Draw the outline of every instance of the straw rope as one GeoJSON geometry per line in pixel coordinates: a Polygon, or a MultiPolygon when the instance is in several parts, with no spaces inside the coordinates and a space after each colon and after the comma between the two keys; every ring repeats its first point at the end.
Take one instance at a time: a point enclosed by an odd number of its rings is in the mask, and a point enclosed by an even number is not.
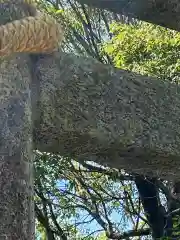
{"type": "MultiPolygon", "coordinates": [[[[59,23],[57,23],[55,19],[46,14],[42,13],[39,13],[35,16],[30,16],[17,20],[8,23],[0,26],[0,56],[4,56],[19,52],[39,53],[46,52],[51,52],[57,49],[63,39],[63,31],[59,23]]],[[[31,0],[20,0],[29,4],[31,4],[34,2],[31,0]]]]}

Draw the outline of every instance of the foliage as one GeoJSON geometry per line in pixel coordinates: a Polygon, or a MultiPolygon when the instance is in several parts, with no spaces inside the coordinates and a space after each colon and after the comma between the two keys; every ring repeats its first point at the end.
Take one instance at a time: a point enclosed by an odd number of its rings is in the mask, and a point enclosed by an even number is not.
{"type": "MultiPolygon", "coordinates": [[[[107,231],[108,235],[118,231],[119,233],[126,227],[128,222],[131,223],[132,217],[130,213],[134,212],[136,208],[141,211],[138,206],[139,201],[136,189],[132,189],[131,181],[127,181],[132,178],[127,174],[125,178],[119,171],[113,171],[107,168],[101,168],[97,166],[87,165],[83,166],[76,162],[69,159],[62,159],[61,157],[48,154],[37,153],[36,152],[35,171],[35,178],[36,206],[42,213],[44,218],[43,222],[45,227],[51,228],[57,237],[62,235],[57,230],[57,225],[68,238],[66,239],[84,239],[89,240],[94,239],[95,235],[99,239],[106,239],[102,232],[107,231]],[[130,202],[128,204],[128,192],[131,193],[131,198],[133,198],[134,204],[133,207],[130,202]],[[124,199],[126,199],[128,205],[124,209],[124,199]],[[113,180],[116,173],[116,181],[113,180]],[[137,208],[135,203],[137,198],[137,208]],[[126,180],[125,182],[121,180],[126,180]]],[[[43,234],[42,228],[38,225],[38,230],[43,234]]],[[[37,215],[38,219],[42,218],[42,216],[37,215]]]]}
{"type": "Polygon", "coordinates": [[[140,73],[158,77],[164,80],[169,80],[173,82],[178,82],[180,74],[180,33],[159,26],[155,26],[149,23],[144,23],[140,22],[135,25],[131,25],[119,24],[115,23],[111,25],[111,30],[113,35],[112,39],[108,43],[104,45],[104,49],[111,57],[115,66],[124,69],[140,73]]]}
{"type": "MultiPolygon", "coordinates": [[[[35,208],[37,220],[36,229],[40,239],[87,240],[128,239],[152,239],[152,227],[148,221],[142,202],[143,198],[141,198],[137,189],[135,182],[136,176],[125,172],[83,162],[81,164],[75,161],[75,159],[62,158],[58,155],[36,152],[35,169],[35,208]]],[[[164,80],[169,80],[178,83],[180,66],[179,56],[180,44],[180,34],[173,31],[149,24],[130,20],[124,25],[124,19],[120,16],[100,10],[85,7],[72,0],[50,1],[40,0],[39,7],[55,17],[61,22],[66,30],[66,39],[63,50],[83,55],[90,56],[104,63],[114,64],[117,67],[133,71],[140,73],[158,77],[164,80]]],[[[158,192],[156,200],[163,204],[167,208],[167,199],[170,199],[168,185],[159,180],[160,186],[156,187],[158,192]],[[159,190],[163,188],[163,198],[159,198],[159,190]]],[[[174,228],[178,225],[179,216],[176,221],[173,222],[174,228]]]]}

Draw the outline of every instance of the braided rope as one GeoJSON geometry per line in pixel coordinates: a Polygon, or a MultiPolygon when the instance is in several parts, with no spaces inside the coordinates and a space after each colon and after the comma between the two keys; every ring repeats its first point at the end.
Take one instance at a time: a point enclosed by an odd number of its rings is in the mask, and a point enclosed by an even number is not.
{"type": "Polygon", "coordinates": [[[15,3],[20,3],[24,2],[28,4],[29,4],[33,5],[31,4],[35,5],[37,1],[38,0],[0,0],[0,3],[8,2],[15,3]]]}
{"type": "MultiPolygon", "coordinates": [[[[59,45],[63,39],[63,31],[59,23],[57,23],[55,19],[46,14],[39,14],[34,17],[28,17],[13,21],[4,25],[0,25],[0,56],[5,56],[9,55],[13,53],[24,52],[34,53],[51,52],[57,49],[59,45]]],[[[33,0],[29,0],[30,2],[33,0]]]]}

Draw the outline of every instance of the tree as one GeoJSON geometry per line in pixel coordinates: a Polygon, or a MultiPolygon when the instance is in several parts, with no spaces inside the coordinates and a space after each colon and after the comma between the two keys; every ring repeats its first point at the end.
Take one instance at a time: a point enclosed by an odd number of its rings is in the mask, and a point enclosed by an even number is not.
{"type": "MultiPolygon", "coordinates": [[[[32,239],[31,222],[31,191],[27,188],[32,186],[31,170],[26,170],[31,166],[28,162],[32,155],[31,147],[32,135],[30,130],[32,123],[30,119],[32,109],[35,120],[32,127],[34,128],[33,147],[42,151],[57,152],[64,156],[76,157],[80,161],[88,159],[103,163],[107,163],[113,167],[122,168],[139,173],[146,172],[150,174],[172,178],[178,178],[179,136],[179,125],[177,121],[179,110],[179,87],[168,82],[164,83],[154,79],[115,69],[111,66],[106,66],[92,59],[76,57],[58,52],[51,55],[40,56],[36,63],[37,76],[40,94],[35,97],[40,104],[31,108],[30,99],[30,84],[32,77],[29,70],[30,62],[28,56],[19,55],[4,59],[1,64],[1,119],[5,119],[0,129],[2,136],[1,154],[2,158],[1,179],[1,191],[6,187],[6,198],[2,197],[1,201],[3,212],[1,219],[2,236],[17,237],[14,233],[18,233],[18,238],[32,239]],[[15,215],[15,222],[11,226],[11,230],[7,228],[6,219],[14,218],[13,211],[17,213],[17,206],[25,206],[19,209],[19,218],[15,215]],[[12,202],[8,189],[13,193],[13,188],[17,183],[21,183],[17,190],[17,196],[13,195],[12,202]],[[8,186],[2,183],[11,183],[8,186]],[[27,213],[21,217],[23,212],[27,213]],[[146,111],[148,105],[149,111],[146,111]],[[29,205],[29,211],[26,210],[29,205]]],[[[167,26],[178,29],[178,10],[174,14],[168,26],[166,19],[161,15],[161,23],[167,26]]],[[[155,9],[160,12],[162,5],[157,5],[155,9]]],[[[139,14],[140,20],[144,18],[139,14]]]]}
{"type": "MultiPolygon", "coordinates": [[[[113,37],[110,42],[105,45],[105,51],[108,53],[115,65],[121,68],[134,71],[143,74],[147,74],[159,78],[159,81],[164,81],[179,82],[179,40],[180,36],[179,33],[172,30],[168,30],[161,27],[150,24],[140,22],[134,25],[113,24],[111,29],[113,37]]],[[[177,228],[173,229],[173,225],[177,225],[177,220],[174,219],[178,217],[178,210],[176,217],[172,216],[171,212],[178,208],[178,202],[172,198],[170,193],[166,189],[167,208],[162,207],[162,201],[159,200],[159,189],[162,189],[156,179],[152,179],[148,177],[140,176],[135,176],[135,182],[141,197],[143,207],[145,211],[155,239],[165,236],[171,237],[175,237],[175,231],[177,235],[177,228]]],[[[176,183],[174,189],[176,193],[179,193],[179,183],[176,183]]]]}
{"type": "MultiPolygon", "coordinates": [[[[146,74],[153,75],[165,80],[168,79],[174,81],[178,80],[178,62],[179,34],[172,31],[167,31],[162,28],[148,24],[138,23],[131,25],[113,24],[112,40],[107,46],[108,53],[112,57],[114,64],[121,68],[137,71],[142,74],[145,70],[146,74]]],[[[154,238],[155,239],[165,236],[173,237],[172,232],[177,234],[177,229],[171,225],[176,226],[178,221],[171,217],[172,208],[171,207],[173,201],[174,208],[175,211],[178,217],[178,203],[171,199],[169,191],[164,184],[159,180],[146,177],[133,175],[133,177],[129,177],[132,181],[129,185],[131,187],[133,184],[133,178],[135,180],[147,218],[150,229],[139,229],[139,225],[144,223],[144,219],[139,222],[137,216],[142,217],[139,213],[139,208],[134,200],[134,194],[126,187],[125,191],[126,197],[123,201],[122,208],[120,204],[112,207],[112,211],[117,211],[124,207],[125,212],[118,216],[120,220],[124,214],[126,220],[129,214],[134,221],[132,224],[134,226],[133,230],[121,232],[117,227],[116,229],[116,233],[111,230],[111,233],[106,227],[106,236],[111,236],[111,238],[121,239],[125,237],[136,236],[150,235],[152,230],[154,238]],[[168,200],[159,200],[159,193],[161,189],[168,200]],[[166,203],[170,207],[163,208],[166,203]]],[[[103,199],[105,205],[106,199],[99,188],[95,190],[93,185],[88,181],[87,185],[91,190],[100,193],[96,197],[98,206],[100,201],[103,199]],[[101,196],[101,200],[99,200],[99,196],[101,196]]],[[[114,196],[117,201],[117,195],[122,194],[122,188],[111,194],[111,190],[102,184],[111,179],[105,180],[103,177],[103,183],[99,183],[107,194],[114,196]]],[[[84,203],[85,207],[91,212],[93,208],[86,199],[84,203]]],[[[118,176],[114,171],[114,177],[112,181],[120,182],[118,176]]],[[[78,197],[75,202],[76,209],[81,208],[78,197]]],[[[127,181],[125,181],[125,176],[121,175],[122,184],[127,186],[127,181]]],[[[80,174],[81,181],[84,182],[88,177],[80,174]]],[[[66,179],[73,173],[74,179],[76,178],[71,169],[69,174],[68,172],[66,179]]],[[[86,191],[81,185],[80,190],[76,194],[86,191]]],[[[102,172],[102,168],[95,168],[97,172],[102,172]]],[[[114,226],[113,219],[108,215],[112,222],[110,223],[114,226]]],[[[103,213],[100,211],[100,217],[103,218],[103,213]]],[[[90,171],[94,168],[90,167],[86,171],[90,171]]],[[[93,31],[93,37],[96,33],[96,30],[93,31]]],[[[94,20],[89,16],[88,16],[92,22],[94,20]]],[[[66,207],[70,208],[69,204],[67,203],[66,207]]],[[[108,173],[103,170],[104,175],[108,173]]],[[[59,224],[63,226],[62,221],[59,224]]],[[[60,165],[58,169],[62,169],[60,165]]],[[[124,225],[128,225],[127,221],[124,225]]],[[[97,182],[100,182],[99,177],[97,182]]],[[[67,163],[66,165],[66,172],[67,170],[67,163]]],[[[78,9],[81,15],[80,9],[78,9]]],[[[76,221],[80,224],[78,220],[76,221]]]]}
{"type": "Polygon", "coordinates": [[[118,13],[125,15],[155,24],[162,25],[160,26],[171,28],[178,31],[180,30],[179,17],[179,1],[177,0],[173,1],[173,0],[168,1],[168,0],[162,1],[164,0],[157,0],[155,1],[151,0],[147,2],[146,2],[142,0],[135,0],[127,2],[126,0],[119,0],[115,1],[107,0],[75,0],[83,4],[86,4],[90,6],[95,7],[102,9],[106,9],[113,12],[118,13]]]}

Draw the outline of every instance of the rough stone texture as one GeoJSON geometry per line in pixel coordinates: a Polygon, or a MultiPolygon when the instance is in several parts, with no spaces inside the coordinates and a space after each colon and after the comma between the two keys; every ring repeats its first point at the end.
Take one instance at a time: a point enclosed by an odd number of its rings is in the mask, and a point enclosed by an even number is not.
{"type": "MultiPolygon", "coordinates": [[[[178,180],[180,172],[179,166],[180,148],[180,126],[179,122],[180,104],[180,87],[169,83],[160,81],[128,72],[115,69],[101,64],[92,59],[86,59],[60,53],[40,56],[36,64],[35,75],[32,75],[31,60],[27,55],[22,54],[0,59],[0,182],[0,239],[27,240],[34,238],[34,225],[30,222],[34,219],[32,199],[33,194],[32,173],[32,141],[31,137],[32,123],[32,112],[34,122],[33,147],[42,151],[48,151],[58,153],[64,156],[72,156],[80,161],[87,160],[93,160],[114,167],[126,169],[130,171],[165,177],[178,180]],[[34,79],[32,93],[31,92],[30,79],[34,79]],[[31,114],[31,96],[33,96],[33,105],[31,114]],[[37,90],[40,84],[39,93],[37,90]]],[[[143,20],[149,21],[179,30],[180,26],[179,16],[179,1],[152,1],[133,0],[135,1],[126,1],[126,13],[143,20]]],[[[0,23],[11,21],[10,12],[2,10],[2,3],[0,9],[1,16],[0,23]]]]}
{"type": "MultiPolygon", "coordinates": [[[[19,55],[18,54],[5,58],[0,58],[0,239],[5,240],[21,240],[34,240],[34,217],[33,194],[32,163],[32,134],[31,99],[31,61],[29,56],[23,54],[19,55]]],[[[5,23],[12,20],[11,10],[13,9],[2,3],[0,6],[0,24],[5,23]]],[[[18,18],[22,17],[24,12],[20,9],[12,17],[18,18]]]]}
{"type": "Polygon", "coordinates": [[[175,30],[180,31],[180,1],[178,0],[76,0],[81,3],[87,4],[90,6],[108,10],[135,18],[149,22],[166,27],[171,28],[175,30]]]}
{"type": "Polygon", "coordinates": [[[163,82],[159,80],[116,69],[110,66],[101,64],[90,58],[85,59],[61,53],[42,57],[37,64],[38,65],[40,88],[39,100],[40,102],[37,111],[34,135],[34,141],[35,147],[41,151],[48,151],[58,153],[64,156],[70,156],[80,160],[92,160],[118,168],[123,168],[134,172],[151,174],[167,178],[179,178],[180,170],[180,126],[179,122],[180,106],[180,86],[167,82],[163,82]]]}

